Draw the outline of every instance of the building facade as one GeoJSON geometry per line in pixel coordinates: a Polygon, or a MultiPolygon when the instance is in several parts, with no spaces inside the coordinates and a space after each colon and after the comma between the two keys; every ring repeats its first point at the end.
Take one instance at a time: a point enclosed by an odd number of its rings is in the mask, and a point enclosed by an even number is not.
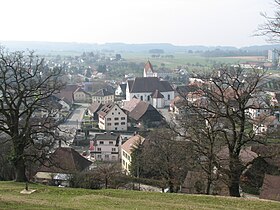
{"type": "Polygon", "coordinates": [[[99,124],[98,122],[98,124],[100,129],[105,130],[111,130],[126,131],[127,129],[127,116],[121,108],[116,104],[112,103],[108,103],[103,106],[98,113],[99,124]]]}
{"type": "Polygon", "coordinates": [[[119,150],[121,142],[120,141],[120,136],[116,134],[112,133],[105,133],[103,134],[96,134],[94,139],[91,141],[94,141],[90,143],[94,145],[90,147],[90,151],[91,155],[95,160],[102,161],[109,161],[114,162],[119,160],[119,150]]]}
{"type": "Polygon", "coordinates": [[[114,93],[112,93],[108,91],[105,89],[101,89],[96,92],[92,94],[92,102],[96,102],[104,104],[112,102],[114,102],[114,93]]]}
{"type": "Polygon", "coordinates": [[[130,174],[130,170],[131,160],[131,154],[134,148],[138,146],[136,145],[142,144],[144,141],[146,139],[139,135],[135,135],[130,138],[124,143],[121,146],[121,153],[120,151],[121,157],[122,169],[126,175],[130,174]]]}

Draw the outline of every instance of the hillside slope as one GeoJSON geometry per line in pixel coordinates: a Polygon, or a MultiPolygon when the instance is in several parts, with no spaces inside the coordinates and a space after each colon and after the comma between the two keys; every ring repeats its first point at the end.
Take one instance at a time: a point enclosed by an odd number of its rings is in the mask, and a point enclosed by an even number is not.
{"type": "Polygon", "coordinates": [[[258,200],[249,200],[233,198],[195,195],[171,194],[118,190],[92,190],[50,187],[41,185],[31,184],[29,189],[36,189],[36,192],[30,195],[25,195],[18,193],[24,189],[24,183],[4,182],[0,182],[0,209],[66,209],[146,209],[196,209],[194,210],[207,209],[226,209],[231,210],[244,209],[265,210],[280,209],[280,202],[274,202],[258,200]]]}

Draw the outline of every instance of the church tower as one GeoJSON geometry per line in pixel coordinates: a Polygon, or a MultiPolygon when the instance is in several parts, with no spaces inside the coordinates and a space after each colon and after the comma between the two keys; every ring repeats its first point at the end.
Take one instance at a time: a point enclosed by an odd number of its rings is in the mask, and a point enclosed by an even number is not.
{"type": "Polygon", "coordinates": [[[155,72],[154,72],[152,64],[151,64],[149,60],[145,65],[143,75],[143,77],[157,77],[157,73],[155,72]]]}

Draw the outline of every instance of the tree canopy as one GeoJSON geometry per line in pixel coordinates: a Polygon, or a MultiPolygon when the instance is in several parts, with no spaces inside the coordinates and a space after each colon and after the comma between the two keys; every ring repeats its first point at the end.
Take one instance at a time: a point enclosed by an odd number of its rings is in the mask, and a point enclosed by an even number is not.
{"type": "Polygon", "coordinates": [[[27,181],[26,170],[26,165],[28,161],[33,162],[42,158],[48,153],[57,138],[57,124],[55,117],[57,113],[51,97],[61,89],[64,85],[60,77],[62,74],[62,69],[58,67],[50,68],[46,66],[43,59],[35,56],[33,52],[7,52],[4,48],[0,48],[0,126],[0,131],[3,135],[1,143],[3,144],[7,143],[11,144],[11,160],[16,172],[16,181],[27,181]]]}

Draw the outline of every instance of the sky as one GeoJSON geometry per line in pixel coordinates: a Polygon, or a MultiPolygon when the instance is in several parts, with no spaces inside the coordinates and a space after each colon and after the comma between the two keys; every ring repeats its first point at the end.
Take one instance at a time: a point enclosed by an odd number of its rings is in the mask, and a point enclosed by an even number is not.
{"type": "Polygon", "coordinates": [[[259,25],[266,21],[259,13],[266,13],[273,16],[275,8],[274,0],[0,0],[0,5],[1,9],[0,16],[1,23],[0,38],[1,41],[47,41],[54,42],[107,43],[117,42],[128,43],[169,43],[178,45],[232,46],[241,47],[246,46],[267,44],[265,37],[258,37],[254,36],[259,25]]]}

